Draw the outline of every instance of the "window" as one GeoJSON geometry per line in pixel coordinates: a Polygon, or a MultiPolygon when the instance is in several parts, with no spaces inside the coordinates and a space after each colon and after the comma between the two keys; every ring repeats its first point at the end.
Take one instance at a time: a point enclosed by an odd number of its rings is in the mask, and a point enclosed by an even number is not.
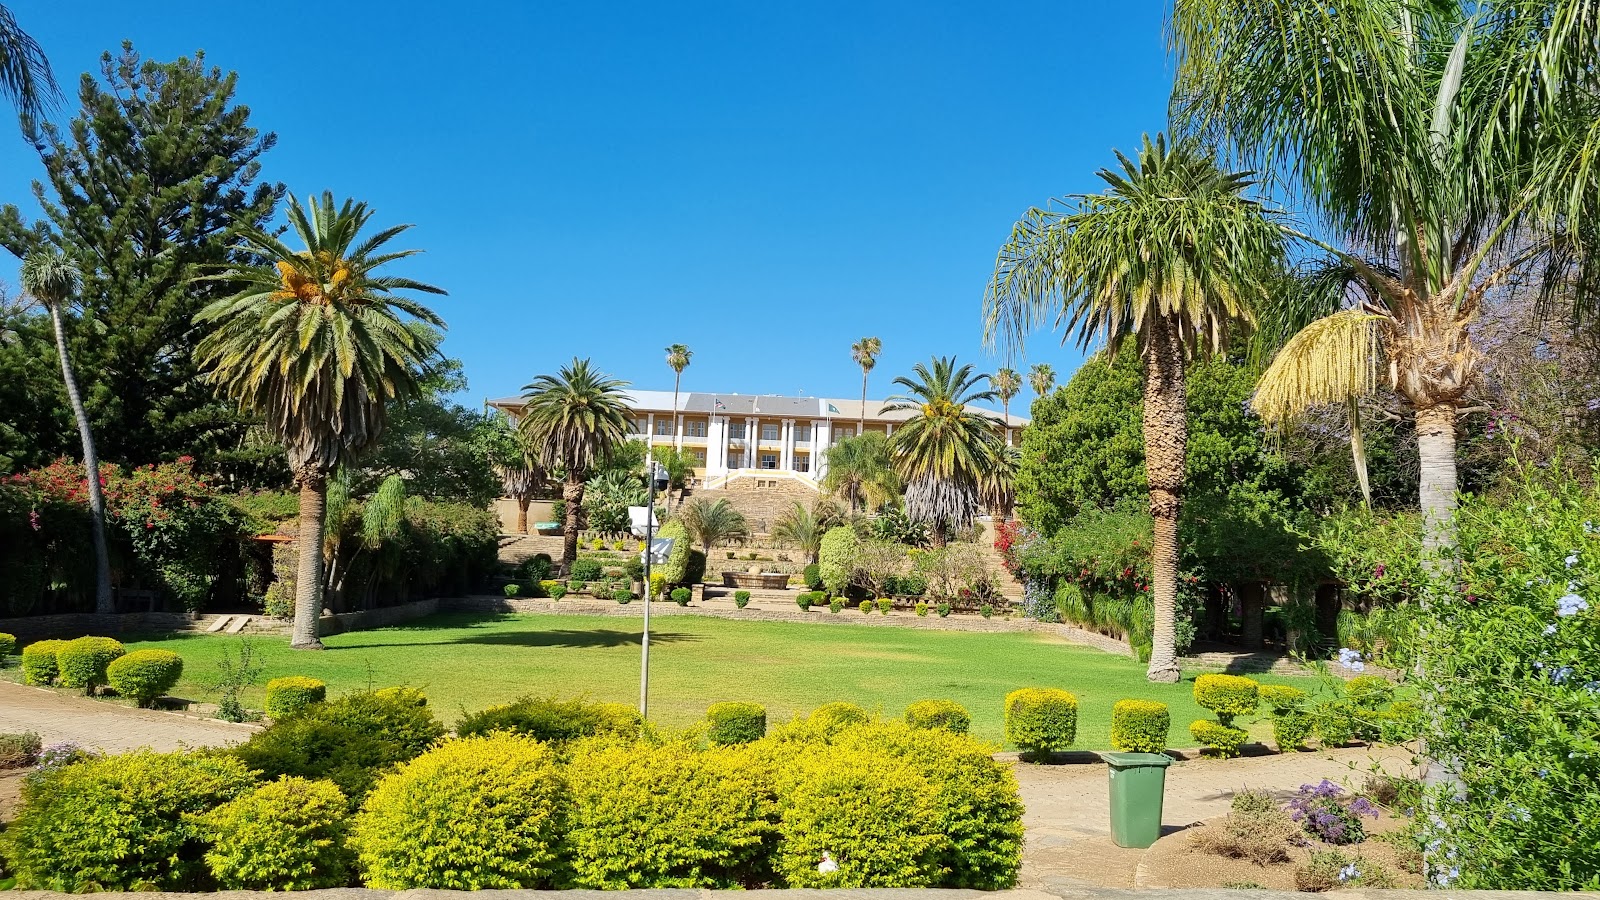
{"type": "Polygon", "coordinates": [[[727,467],[736,469],[743,468],[744,461],[742,451],[729,451],[727,467]]]}
{"type": "Polygon", "coordinates": [[[664,418],[666,417],[655,420],[655,435],[660,436],[671,436],[673,432],[672,430],[673,424],[670,418],[664,418]]]}
{"type": "Polygon", "coordinates": [[[644,418],[636,418],[632,420],[631,429],[633,434],[642,435],[647,434],[647,420],[644,418]]]}
{"type": "Polygon", "coordinates": [[[692,452],[698,466],[704,466],[706,462],[706,451],[702,449],[697,449],[692,452]]]}
{"type": "Polygon", "coordinates": [[[764,441],[775,441],[779,439],[779,424],[761,424],[760,438],[764,441]]]}
{"type": "Polygon", "coordinates": [[[798,472],[810,472],[809,458],[809,454],[796,454],[794,458],[794,470],[798,472]]]}
{"type": "Polygon", "coordinates": [[[702,438],[706,437],[707,431],[707,423],[704,421],[690,421],[685,423],[686,435],[689,437],[702,438]]]}
{"type": "Polygon", "coordinates": [[[762,453],[760,456],[760,468],[770,470],[776,470],[778,467],[778,454],[772,453],[762,453]]]}
{"type": "Polygon", "coordinates": [[[730,423],[728,426],[728,435],[730,439],[744,439],[746,435],[746,425],[742,422],[730,423]]]}
{"type": "Polygon", "coordinates": [[[798,443],[803,442],[810,442],[811,438],[811,426],[807,424],[798,424],[793,427],[794,440],[798,443]]]}
{"type": "Polygon", "coordinates": [[[836,426],[833,430],[833,438],[834,442],[838,442],[847,438],[854,436],[855,428],[852,426],[836,426]]]}

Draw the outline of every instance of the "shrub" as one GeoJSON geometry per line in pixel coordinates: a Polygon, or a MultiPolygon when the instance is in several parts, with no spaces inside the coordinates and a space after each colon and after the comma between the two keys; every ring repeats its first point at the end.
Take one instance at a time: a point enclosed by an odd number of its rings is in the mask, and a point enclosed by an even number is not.
{"type": "Polygon", "coordinates": [[[936,610],[937,614],[941,619],[949,616],[952,610],[951,605],[946,601],[940,601],[937,605],[936,610]]]}
{"type": "Polygon", "coordinates": [[[205,814],[199,819],[210,847],[204,858],[218,886],[225,890],[306,890],[347,886],[352,859],[345,845],[348,813],[347,798],[332,782],[286,777],[262,785],[205,814]]]}
{"type": "Polygon", "coordinates": [[[37,763],[42,745],[42,740],[37,733],[25,732],[21,733],[0,733],[0,770],[31,767],[37,763]]]}
{"type": "Polygon", "coordinates": [[[966,709],[954,701],[934,699],[913,702],[905,711],[904,718],[907,725],[914,729],[945,730],[953,733],[966,734],[970,727],[970,715],[966,709]]]}
{"type": "Polygon", "coordinates": [[[671,590],[669,596],[672,601],[681,607],[686,606],[692,597],[692,589],[685,587],[678,587],[671,590]]]}
{"type": "Polygon", "coordinates": [[[824,587],[820,564],[813,563],[805,566],[803,570],[803,576],[802,580],[809,590],[816,591],[821,591],[824,587]]]}
{"type": "Polygon", "coordinates": [[[1211,750],[1211,754],[1225,759],[1239,756],[1241,747],[1249,735],[1243,730],[1208,720],[1195,720],[1190,727],[1190,733],[1195,740],[1211,750]]]}
{"type": "Polygon", "coordinates": [[[858,607],[863,614],[870,614],[875,608],[875,604],[870,600],[861,600],[858,607]]]}
{"type": "Polygon", "coordinates": [[[876,601],[876,606],[880,613],[887,614],[893,609],[893,600],[890,598],[878,598],[876,601]]]}
{"type": "Polygon", "coordinates": [[[739,888],[759,881],[771,832],[771,803],[744,753],[720,749],[705,751],[682,743],[621,745],[587,741],[577,747],[566,771],[571,793],[571,809],[564,843],[576,887],[599,889],[658,888],[739,888]]]}
{"type": "Polygon", "coordinates": [[[832,702],[816,708],[807,718],[807,723],[817,728],[824,734],[833,734],[853,726],[869,723],[872,717],[863,707],[847,702],[832,702]]]}
{"type": "Polygon", "coordinates": [[[24,783],[22,807],[6,832],[7,856],[20,888],[71,892],[148,890],[187,891],[203,887],[202,828],[195,817],[250,790],[254,778],[241,762],[226,755],[137,751],[53,768],[24,783]]]}
{"type": "Polygon", "coordinates": [[[929,607],[927,603],[923,601],[917,601],[914,606],[915,615],[919,617],[926,617],[929,612],[929,607]]]}
{"type": "Polygon", "coordinates": [[[1328,844],[1339,845],[1359,843],[1366,838],[1361,816],[1379,817],[1378,810],[1362,796],[1352,799],[1345,796],[1342,787],[1324,778],[1318,785],[1303,785],[1287,805],[1292,819],[1309,835],[1328,844]]]}
{"type": "Polygon", "coordinates": [[[1313,852],[1305,862],[1296,867],[1294,874],[1296,889],[1305,892],[1323,892],[1341,888],[1393,889],[1399,886],[1393,875],[1376,862],[1359,856],[1351,857],[1334,850],[1313,852]]]}
{"type": "Polygon", "coordinates": [[[797,605],[800,609],[808,611],[818,597],[815,593],[807,591],[798,593],[796,597],[796,601],[797,605]]]}
{"type": "Polygon", "coordinates": [[[586,582],[574,579],[568,581],[566,585],[567,593],[579,593],[584,591],[588,586],[586,582]]]}
{"type": "Polygon", "coordinates": [[[0,633],[0,668],[6,664],[6,659],[15,651],[17,644],[15,636],[7,633],[0,633]]]}
{"type": "Polygon", "coordinates": [[[533,555],[522,561],[517,570],[520,579],[538,582],[546,580],[554,570],[554,560],[549,554],[541,552],[533,555]]]}
{"type": "Polygon", "coordinates": [[[1317,704],[1310,712],[1310,725],[1322,748],[1329,749],[1345,746],[1353,740],[1356,726],[1353,711],[1347,702],[1342,700],[1328,700],[1317,704]]]}
{"type": "Polygon", "coordinates": [[[1236,810],[1219,822],[1198,829],[1191,839],[1193,846],[1203,852],[1234,859],[1244,859],[1261,866],[1290,861],[1289,849],[1292,842],[1298,842],[1299,830],[1286,814],[1273,804],[1266,809],[1245,811],[1236,810]]]}
{"type": "Polygon", "coordinates": [[[31,644],[24,648],[21,658],[21,667],[24,683],[43,687],[52,684],[59,674],[57,659],[57,652],[67,642],[59,640],[43,640],[31,644]]]}
{"type": "Polygon", "coordinates": [[[150,707],[154,701],[167,694],[177,683],[183,673],[183,661],[177,653],[160,649],[144,649],[131,652],[113,661],[107,668],[107,679],[110,685],[119,695],[133,700],[141,707],[150,707]]]}
{"type": "Polygon", "coordinates": [[[381,780],[366,799],[351,836],[369,887],[393,890],[429,888],[466,890],[550,887],[557,867],[564,789],[553,751],[536,740],[518,735],[498,734],[450,740],[409,762],[381,780]]]}
{"type": "Polygon", "coordinates": [[[1166,749],[1170,725],[1170,714],[1166,704],[1154,701],[1131,699],[1116,701],[1112,711],[1110,741],[1116,751],[1158,753],[1166,749]]]}
{"type": "Polygon", "coordinates": [[[57,662],[60,684],[64,687],[85,689],[86,693],[92,694],[98,686],[106,683],[107,669],[111,662],[124,655],[126,651],[121,643],[110,637],[82,637],[65,642],[57,651],[57,662]]]}
{"type": "Polygon", "coordinates": [[[835,597],[830,600],[828,604],[830,613],[838,614],[845,606],[845,602],[843,598],[835,597]]]}
{"type": "Polygon", "coordinates": [[[630,604],[635,597],[631,590],[620,589],[612,593],[612,597],[618,604],[623,605],[630,604]]]}
{"type": "Polygon", "coordinates": [[[295,599],[287,589],[283,581],[273,581],[266,589],[263,599],[262,610],[264,615],[271,618],[290,619],[294,616],[294,605],[295,599]]]}
{"type": "Polygon", "coordinates": [[[1286,685],[1264,684],[1258,687],[1258,700],[1276,715],[1286,711],[1298,709],[1307,697],[1306,692],[1298,688],[1286,685]]]}
{"type": "Polygon", "coordinates": [[[1030,758],[1041,759],[1052,752],[1064,751],[1072,745],[1076,736],[1078,705],[1076,697],[1065,690],[1046,688],[1024,688],[1012,692],[1005,698],[1005,738],[1030,758]]]}
{"type": "Polygon", "coordinates": [[[603,566],[599,561],[591,559],[578,559],[573,562],[569,574],[571,580],[587,582],[598,581],[603,577],[603,566]]]}
{"type": "Polygon", "coordinates": [[[824,587],[834,595],[842,594],[851,581],[855,565],[855,558],[860,542],[855,529],[848,525],[838,525],[829,529],[824,535],[820,545],[819,557],[820,575],[824,587]]]}
{"type": "Polygon", "coordinates": [[[1275,714],[1272,720],[1274,742],[1280,752],[1291,752],[1302,748],[1313,729],[1311,716],[1306,712],[1294,710],[1275,714]]]}
{"type": "Polygon", "coordinates": [[[511,598],[519,596],[521,592],[521,585],[517,583],[514,582],[504,585],[504,593],[506,597],[511,598]]]}
{"type": "Polygon", "coordinates": [[[712,743],[720,745],[743,744],[758,740],[766,734],[767,716],[765,707],[760,704],[744,702],[724,702],[715,704],[708,708],[706,718],[709,724],[707,737],[712,743]]]}
{"type": "Polygon", "coordinates": [[[559,582],[545,582],[548,586],[544,588],[546,594],[552,599],[558,601],[566,596],[568,592],[568,586],[559,582]]]}
{"type": "Polygon", "coordinates": [[[1250,815],[1265,815],[1273,813],[1281,813],[1280,805],[1276,799],[1270,792],[1263,790],[1244,789],[1236,793],[1230,801],[1230,811],[1237,814],[1250,815]]]}
{"type": "Polygon", "coordinates": [[[488,735],[502,730],[553,744],[561,744],[583,737],[600,734],[630,735],[637,733],[640,723],[637,710],[621,704],[607,703],[589,703],[579,700],[563,700],[552,698],[523,697],[508,704],[492,707],[463,717],[456,726],[456,733],[463,737],[488,735]]]}
{"type": "Polygon", "coordinates": [[[979,611],[981,616],[986,619],[992,617],[994,610],[993,605],[986,603],[980,606],[979,611]]]}
{"type": "Polygon", "coordinates": [[[734,600],[736,608],[743,609],[747,606],[751,598],[751,593],[747,590],[737,590],[734,594],[734,600]]]}
{"type": "Polygon", "coordinates": [[[790,888],[927,887],[937,882],[940,852],[946,840],[940,829],[936,789],[909,761],[878,752],[867,755],[865,763],[839,767],[815,758],[798,762],[806,773],[781,800],[780,836],[773,863],[778,874],[790,888]],[[838,864],[838,872],[819,873],[818,862],[824,852],[830,852],[838,864]]]}
{"type": "Polygon", "coordinates": [[[305,676],[286,676],[269,680],[265,689],[265,713],[269,718],[280,719],[289,717],[315,703],[323,702],[326,697],[326,685],[323,681],[305,676]]]}
{"type": "Polygon", "coordinates": [[[928,586],[927,578],[919,574],[908,574],[900,577],[898,584],[901,593],[913,597],[921,597],[926,593],[928,586]]]}
{"type": "Polygon", "coordinates": [[[1242,676],[1223,674],[1204,674],[1197,677],[1193,689],[1193,696],[1198,705],[1213,712],[1223,726],[1231,726],[1235,717],[1252,713],[1257,709],[1259,685],[1255,680],[1242,676]]]}

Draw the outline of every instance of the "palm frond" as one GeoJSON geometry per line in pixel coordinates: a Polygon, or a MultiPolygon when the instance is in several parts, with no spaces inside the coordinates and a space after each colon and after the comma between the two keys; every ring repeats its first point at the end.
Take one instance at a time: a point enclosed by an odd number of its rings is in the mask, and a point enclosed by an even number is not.
{"type": "Polygon", "coordinates": [[[1315,406],[1341,404],[1370,395],[1375,387],[1380,356],[1378,325],[1384,318],[1359,310],[1344,310],[1311,323],[1286,343],[1263,374],[1251,403],[1253,409],[1268,423],[1279,424],[1315,406]]]}

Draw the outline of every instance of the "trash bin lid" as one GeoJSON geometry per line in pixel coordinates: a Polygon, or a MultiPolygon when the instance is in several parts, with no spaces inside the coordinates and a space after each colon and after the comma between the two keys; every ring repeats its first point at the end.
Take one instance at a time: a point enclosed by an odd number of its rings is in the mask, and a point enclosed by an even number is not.
{"type": "Polygon", "coordinates": [[[1103,760],[1114,768],[1161,767],[1170,766],[1174,761],[1164,754],[1154,753],[1130,752],[1107,752],[1097,753],[1103,760]]]}

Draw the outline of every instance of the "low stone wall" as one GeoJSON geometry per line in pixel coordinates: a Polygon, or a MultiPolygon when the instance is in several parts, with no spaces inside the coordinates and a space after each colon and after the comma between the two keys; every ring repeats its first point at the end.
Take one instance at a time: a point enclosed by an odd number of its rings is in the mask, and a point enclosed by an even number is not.
{"type": "Polygon", "coordinates": [[[113,635],[184,630],[190,628],[197,619],[188,613],[137,612],[133,613],[111,614],[77,613],[0,619],[0,633],[15,634],[20,644],[48,638],[71,638],[87,635],[113,635]]]}
{"type": "Polygon", "coordinates": [[[443,601],[436,597],[393,606],[323,616],[320,620],[320,633],[326,635],[386,627],[400,624],[437,613],[443,601]]]}

